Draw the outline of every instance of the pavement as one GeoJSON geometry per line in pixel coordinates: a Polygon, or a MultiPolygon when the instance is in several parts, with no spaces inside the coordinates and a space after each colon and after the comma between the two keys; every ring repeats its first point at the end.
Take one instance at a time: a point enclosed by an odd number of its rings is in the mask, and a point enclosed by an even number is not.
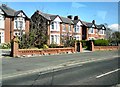
{"type": "Polygon", "coordinates": [[[118,57],[118,51],[97,51],[95,52],[90,52],[80,53],[68,54],[58,55],[42,56],[35,57],[23,58],[15,58],[3,57],[2,60],[2,77],[5,78],[14,77],[20,75],[29,74],[43,71],[47,71],[53,69],[61,68],[66,66],[70,67],[68,66],[72,66],[74,65],[86,63],[98,61],[107,60],[109,59],[118,57]]]}

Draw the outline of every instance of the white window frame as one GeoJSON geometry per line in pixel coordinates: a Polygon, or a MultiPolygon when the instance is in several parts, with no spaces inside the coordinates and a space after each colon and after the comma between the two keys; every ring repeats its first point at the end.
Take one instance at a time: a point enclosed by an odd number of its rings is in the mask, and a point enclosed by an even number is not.
{"type": "Polygon", "coordinates": [[[90,28],[89,29],[89,34],[94,34],[95,33],[95,29],[92,27],[90,28]],[[93,32],[90,31],[94,30],[93,31],[93,32]]]}
{"type": "Polygon", "coordinates": [[[105,30],[101,29],[100,31],[99,29],[99,34],[102,35],[106,34],[105,33],[105,30]]]}
{"type": "Polygon", "coordinates": [[[4,15],[0,14],[0,28],[4,29],[5,27],[5,19],[4,15]]]}
{"type": "Polygon", "coordinates": [[[81,35],[74,35],[74,39],[77,40],[81,40],[81,35]]]}
{"type": "Polygon", "coordinates": [[[4,35],[4,31],[0,31],[0,44],[3,43],[4,43],[5,36],[4,35]]]}
{"type": "Polygon", "coordinates": [[[22,30],[20,29],[25,30],[25,19],[22,17],[15,17],[14,20],[14,29],[15,29],[22,30]],[[22,27],[20,26],[20,22],[22,22],[22,27]]]}
{"type": "Polygon", "coordinates": [[[71,24],[69,24],[68,27],[69,32],[73,31],[72,30],[71,28],[71,24]]]}
{"type": "Polygon", "coordinates": [[[51,34],[50,37],[50,44],[60,44],[60,34],[51,34]]]}

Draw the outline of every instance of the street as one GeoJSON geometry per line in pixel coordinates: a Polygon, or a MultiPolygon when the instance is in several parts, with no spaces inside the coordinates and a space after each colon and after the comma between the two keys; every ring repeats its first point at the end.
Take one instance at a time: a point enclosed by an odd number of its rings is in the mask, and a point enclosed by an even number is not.
{"type": "Polygon", "coordinates": [[[109,51],[111,52],[97,52],[89,53],[75,54],[63,55],[45,56],[38,59],[39,58],[33,59],[35,58],[15,59],[12,58],[10,59],[3,59],[3,85],[31,85],[31,87],[35,85],[114,85],[120,83],[118,79],[119,78],[120,78],[118,74],[120,69],[118,68],[120,67],[118,63],[118,61],[120,61],[119,57],[115,57],[118,53],[114,51],[109,51]],[[12,73],[15,72],[17,73],[22,71],[15,71],[15,67],[16,68],[18,69],[23,67],[26,66],[24,70],[21,72],[25,71],[25,69],[28,70],[33,68],[36,66],[36,68],[40,67],[42,67],[43,62],[44,63],[43,67],[50,66],[56,66],[62,63],[65,66],[60,69],[53,69],[51,68],[48,73],[48,71],[41,71],[39,70],[33,73],[31,72],[24,74],[25,72],[21,74],[20,73],[16,75],[12,73]],[[79,61],[79,64],[73,65],[68,67],[65,63],[65,61],[67,65],[68,61],[71,62],[76,63],[74,62],[73,62],[73,58],[75,61],[79,61]],[[92,61],[93,60],[97,60],[101,58],[105,60],[101,60],[97,61],[82,63],[89,60],[88,59],[92,61]],[[37,60],[43,60],[38,65],[39,61],[37,60]],[[9,65],[8,68],[4,65],[7,65],[7,62],[9,65]],[[30,64],[32,65],[27,68],[29,64],[32,63],[30,64]],[[31,61],[31,62],[29,63],[28,64],[28,60],[31,61]],[[8,60],[11,61],[8,63],[8,60]],[[36,63],[37,65],[33,65],[36,63]],[[106,59],[104,59],[104,58],[108,58],[106,59]],[[38,62],[34,62],[36,61],[38,61],[38,62]],[[14,64],[13,62],[14,59],[14,64]],[[18,61],[19,59],[19,63],[18,61]],[[23,61],[24,59],[24,63],[23,61]],[[17,60],[17,64],[16,62],[17,60]],[[25,63],[26,61],[26,64],[25,63]],[[22,65],[23,64],[25,65],[22,65]],[[13,66],[14,65],[16,66],[13,66]],[[7,69],[9,70],[6,70],[7,69]],[[11,72],[8,72],[9,71],[11,72]]]}
{"type": "Polygon", "coordinates": [[[31,86],[32,87],[32,85],[102,85],[108,86],[113,85],[120,83],[120,82],[118,82],[120,77],[119,76],[118,74],[120,69],[120,66],[118,66],[118,61],[120,61],[119,57],[114,59],[108,60],[96,62],[88,63],[71,67],[61,70],[50,70],[52,71],[48,73],[40,72],[42,73],[37,73],[29,75],[27,75],[15,78],[7,79],[3,80],[3,85],[31,85],[31,86]]]}

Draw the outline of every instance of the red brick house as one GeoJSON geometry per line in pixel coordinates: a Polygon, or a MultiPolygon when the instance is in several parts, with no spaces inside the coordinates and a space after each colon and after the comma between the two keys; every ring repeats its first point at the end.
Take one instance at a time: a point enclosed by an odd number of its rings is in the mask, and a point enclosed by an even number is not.
{"type": "MultiPolygon", "coordinates": [[[[38,15],[46,20],[47,20],[48,27],[47,25],[47,29],[48,28],[47,30],[46,28],[49,39],[48,40],[48,45],[52,44],[52,43],[60,45],[63,45],[64,40],[65,42],[65,37],[68,36],[71,38],[72,37],[77,40],[87,40],[96,39],[100,39],[105,37],[105,26],[101,24],[102,25],[96,25],[94,21],[92,23],[81,21],[78,16],[75,16],[73,20],[72,16],[64,17],[58,15],[54,15],[45,13],[42,12],[37,10],[31,17],[31,20],[33,20],[35,15],[37,14],[38,15]]],[[[34,20],[33,22],[35,22],[34,20]]]]}
{"type": "Polygon", "coordinates": [[[10,42],[14,35],[15,36],[19,36],[19,37],[23,34],[29,32],[29,19],[26,15],[22,10],[18,11],[16,11],[13,9],[8,7],[7,5],[3,4],[0,6],[0,43],[5,43],[6,41],[6,43],[10,42]]]}
{"type": "Polygon", "coordinates": [[[49,37],[48,41],[48,45],[53,43],[59,45],[63,45],[63,41],[64,41],[66,36],[72,37],[73,35],[73,25],[74,23],[68,18],[62,17],[58,15],[54,15],[45,13],[38,11],[37,11],[31,16],[31,20],[34,22],[35,22],[34,19],[35,17],[33,16],[38,15],[43,18],[45,19],[43,20],[47,20],[48,26],[47,25],[48,30],[47,28],[48,39],[49,37]]]}
{"type": "Polygon", "coordinates": [[[105,33],[106,29],[104,25],[103,24],[97,25],[95,24],[95,20],[93,20],[92,23],[88,22],[86,22],[82,21],[83,26],[82,29],[82,39],[85,40],[90,40],[95,39],[93,40],[100,39],[104,39],[105,37],[105,33]]]}

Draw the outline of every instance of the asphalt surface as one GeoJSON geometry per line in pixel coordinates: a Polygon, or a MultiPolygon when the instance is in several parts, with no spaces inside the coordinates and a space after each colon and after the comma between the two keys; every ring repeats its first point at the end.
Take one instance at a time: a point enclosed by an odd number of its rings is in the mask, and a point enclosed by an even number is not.
{"type": "Polygon", "coordinates": [[[42,56],[37,57],[23,58],[2,58],[2,73],[3,77],[6,76],[10,76],[17,73],[21,73],[29,70],[40,69],[48,67],[53,67],[58,65],[63,64],[63,65],[68,63],[81,62],[96,60],[103,59],[109,59],[114,57],[118,57],[118,51],[100,51],[96,52],[90,52],[82,53],[68,54],[58,55],[42,56]]]}
{"type": "Polygon", "coordinates": [[[109,87],[113,85],[120,84],[120,76],[118,74],[120,71],[120,67],[118,63],[119,60],[120,62],[120,58],[117,57],[117,58],[95,62],[86,63],[77,65],[76,66],[72,66],[68,68],[66,68],[59,70],[52,70],[49,72],[42,72],[20,76],[14,77],[3,79],[3,85],[29,85],[29,87],[34,87],[34,85],[68,85],[66,86],[75,85],[94,85],[94,87],[96,87],[98,85],[104,85],[104,87],[109,87]]]}

